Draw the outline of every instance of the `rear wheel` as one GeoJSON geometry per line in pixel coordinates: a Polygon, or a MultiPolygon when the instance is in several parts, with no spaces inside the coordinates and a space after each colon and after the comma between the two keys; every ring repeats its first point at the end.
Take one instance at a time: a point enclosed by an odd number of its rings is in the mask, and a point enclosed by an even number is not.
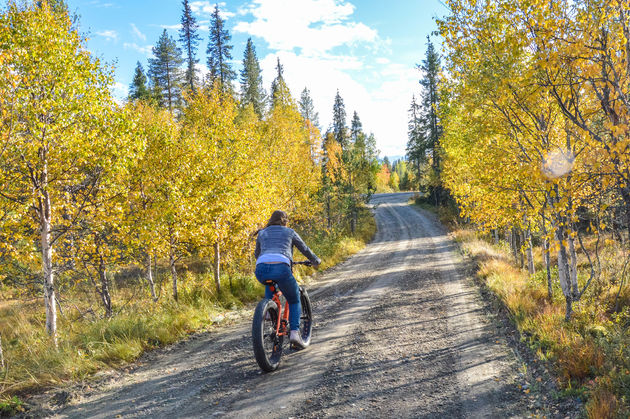
{"type": "Polygon", "coordinates": [[[312,309],[310,299],[306,291],[303,287],[300,287],[300,299],[302,310],[300,321],[300,333],[303,343],[307,346],[310,344],[313,321],[312,320],[312,309]]]}
{"type": "Polygon", "coordinates": [[[283,336],[276,336],[276,326],[278,319],[278,308],[276,303],[272,300],[265,298],[259,302],[255,310],[252,326],[253,348],[255,357],[258,364],[264,371],[269,372],[276,370],[279,364],[282,353],[283,336]]]}

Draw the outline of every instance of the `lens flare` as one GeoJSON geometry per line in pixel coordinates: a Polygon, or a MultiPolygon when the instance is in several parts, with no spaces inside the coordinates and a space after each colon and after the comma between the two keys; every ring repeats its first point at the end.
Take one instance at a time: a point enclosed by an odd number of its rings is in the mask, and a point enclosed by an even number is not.
{"type": "Polygon", "coordinates": [[[574,163],[575,157],[570,150],[556,150],[549,152],[543,160],[542,169],[543,174],[547,177],[553,179],[561,177],[571,172],[574,163]]]}

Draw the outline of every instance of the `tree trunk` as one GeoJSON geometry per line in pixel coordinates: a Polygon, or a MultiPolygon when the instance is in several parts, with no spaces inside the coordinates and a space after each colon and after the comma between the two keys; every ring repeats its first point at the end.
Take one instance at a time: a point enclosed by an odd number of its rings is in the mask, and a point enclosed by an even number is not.
{"type": "Polygon", "coordinates": [[[512,253],[516,264],[520,263],[519,262],[519,255],[518,257],[520,250],[518,244],[518,232],[516,228],[512,227],[510,235],[510,242],[512,253]]]}
{"type": "Polygon", "coordinates": [[[558,255],[558,271],[561,288],[566,301],[565,320],[569,321],[572,313],[572,297],[571,284],[570,271],[567,251],[564,243],[565,233],[565,229],[559,221],[556,227],[556,240],[559,246],[558,255]]]}
{"type": "Polygon", "coordinates": [[[495,245],[499,245],[499,234],[498,229],[493,229],[492,232],[494,240],[495,245]]]}
{"type": "MultiPolygon", "coordinates": [[[[50,220],[51,212],[51,206],[49,194],[45,190],[39,200],[40,232],[44,289],[44,297],[46,313],[46,330],[53,340],[55,347],[57,347],[57,319],[54,284],[54,275],[52,261],[51,228],[50,220]]],[[[47,183],[47,170],[45,166],[44,171],[44,179],[43,183],[47,183]]]]}
{"type": "Polygon", "coordinates": [[[109,290],[109,281],[107,277],[107,273],[105,264],[101,255],[99,263],[99,271],[100,287],[99,294],[101,298],[105,311],[105,316],[109,318],[113,315],[112,309],[111,298],[109,290]]]}
{"type": "Polygon", "coordinates": [[[551,272],[550,259],[550,245],[549,241],[546,237],[544,240],[543,249],[544,254],[543,255],[546,270],[547,278],[548,298],[550,302],[553,300],[553,292],[551,272]]]}
{"type": "Polygon", "coordinates": [[[529,274],[531,275],[535,274],[535,267],[533,253],[533,249],[531,233],[529,227],[526,231],[525,236],[525,242],[527,246],[526,250],[527,260],[527,266],[529,274]]]}
{"type": "Polygon", "coordinates": [[[518,235],[518,249],[519,261],[519,265],[521,269],[525,266],[524,254],[523,249],[525,242],[525,237],[524,232],[523,230],[519,228],[518,235]]]}
{"type": "Polygon", "coordinates": [[[328,192],[326,195],[326,210],[327,226],[328,230],[330,230],[332,226],[331,213],[331,208],[330,195],[328,192]]]}
{"type": "Polygon", "coordinates": [[[3,355],[2,344],[1,333],[0,335],[0,370],[4,370],[5,368],[4,356],[3,355]]]}
{"type": "Polygon", "coordinates": [[[574,240],[570,233],[568,238],[569,256],[569,268],[571,284],[573,299],[577,300],[579,296],[579,289],[577,279],[577,258],[574,240]]]}
{"type": "Polygon", "coordinates": [[[174,301],[178,301],[178,286],[177,281],[178,281],[176,268],[175,264],[176,260],[175,252],[175,248],[172,237],[171,240],[171,244],[169,252],[169,262],[171,273],[172,278],[173,294],[174,301]]]}
{"type": "Polygon", "coordinates": [[[219,294],[221,293],[220,276],[220,252],[219,243],[217,240],[214,245],[214,276],[216,287],[217,293],[219,294]]]}
{"type": "Polygon", "coordinates": [[[146,270],[147,268],[146,276],[147,282],[148,282],[152,298],[154,302],[157,302],[157,298],[155,290],[155,286],[152,271],[153,273],[152,266],[152,260],[150,252],[147,252],[147,261],[146,270]]]}
{"type": "Polygon", "coordinates": [[[350,222],[351,230],[351,234],[354,235],[356,230],[356,217],[354,207],[351,211],[351,224],[350,222]]]}
{"type": "Polygon", "coordinates": [[[628,240],[630,240],[630,185],[626,185],[628,186],[622,187],[620,189],[620,193],[625,204],[624,208],[625,212],[626,229],[628,234],[628,240]]]}

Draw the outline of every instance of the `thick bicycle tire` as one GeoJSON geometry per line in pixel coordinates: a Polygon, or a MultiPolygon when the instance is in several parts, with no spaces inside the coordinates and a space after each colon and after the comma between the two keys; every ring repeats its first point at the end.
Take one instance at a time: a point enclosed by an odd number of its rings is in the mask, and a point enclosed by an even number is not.
{"type": "Polygon", "coordinates": [[[300,334],[305,347],[309,345],[311,341],[313,323],[312,310],[310,299],[306,290],[302,287],[300,287],[300,299],[302,310],[300,321],[300,334]]]}
{"type": "Polygon", "coordinates": [[[252,325],[253,348],[256,361],[262,370],[269,372],[276,370],[278,367],[282,353],[283,343],[284,336],[276,336],[276,323],[278,320],[278,309],[277,305],[273,300],[265,298],[259,302],[255,310],[252,325]],[[269,312],[269,316],[265,315],[269,312]]]}

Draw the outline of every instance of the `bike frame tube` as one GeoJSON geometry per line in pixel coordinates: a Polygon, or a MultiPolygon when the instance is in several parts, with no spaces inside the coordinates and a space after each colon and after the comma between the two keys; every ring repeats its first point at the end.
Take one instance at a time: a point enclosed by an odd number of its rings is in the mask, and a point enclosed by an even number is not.
{"type": "Polygon", "coordinates": [[[281,304],[280,297],[282,293],[277,287],[271,286],[271,291],[274,292],[272,299],[277,305],[279,311],[278,316],[278,320],[276,326],[276,336],[285,335],[287,333],[280,333],[280,325],[282,322],[281,320],[283,319],[288,322],[289,314],[289,309],[288,302],[285,303],[284,311],[281,304]]]}

